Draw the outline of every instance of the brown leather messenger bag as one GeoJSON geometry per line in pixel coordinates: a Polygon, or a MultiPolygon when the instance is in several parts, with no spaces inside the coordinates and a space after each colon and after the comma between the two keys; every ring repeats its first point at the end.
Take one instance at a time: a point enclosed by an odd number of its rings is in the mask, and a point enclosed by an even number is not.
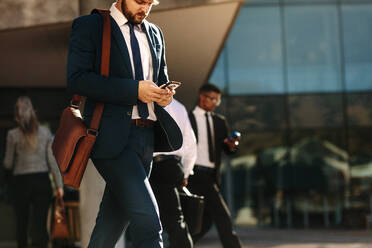
{"type": "MultiPolygon", "coordinates": [[[[96,103],[89,129],[85,126],[79,108],[82,97],[78,95],[73,95],[70,106],[66,107],[62,114],[52,147],[53,152],[57,162],[63,178],[64,184],[72,187],[78,189],[79,187],[89,159],[92,148],[95,142],[104,106],[105,105],[101,102],[96,103]]],[[[102,16],[103,20],[102,50],[101,63],[101,75],[105,76],[109,76],[109,67],[111,40],[110,10],[94,9],[92,13],[98,12],[102,16]]]]}

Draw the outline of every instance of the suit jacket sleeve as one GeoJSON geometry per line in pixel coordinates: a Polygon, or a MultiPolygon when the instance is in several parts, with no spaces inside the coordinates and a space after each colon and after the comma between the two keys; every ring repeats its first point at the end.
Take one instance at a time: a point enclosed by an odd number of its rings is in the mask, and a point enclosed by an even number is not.
{"type": "Polygon", "coordinates": [[[67,86],[71,93],[81,95],[99,101],[109,103],[127,105],[132,105],[136,104],[138,95],[138,81],[131,79],[112,76],[107,77],[100,75],[100,72],[95,70],[96,60],[101,58],[100,53],[101,49],[100,47],[102,38],[100,28],[102,29],[102,22],[101,17],[97,14],[79,17],[73,22],[72,27],[69,50],[67,68],[67,86]]]}
{"type": "MultiPolygon", "coordinates": [[[[225,143],[223,142],[222,146],[225,153],[225,154],[230,155],[235,153],[237,151],[235,150],[230,150],[229,146],[225,143]]],[[[224,131],[224,137],[227,138],[229,134],[229,127],[225,118],[222,119],[223,123],[224,129],[223,127],[224,131]]]]}
{"type": "Polygon", "coordinates": [[[193,169],[197,156],[197,147],[196,138],[190,122],[186,108],[183,106],[182,116],[183,114],[182,120],[185,120],[183,127],[182,133],[183,135],[183,149],[184,149],[182,158],[182,162],[184,169],[184,178],[188,178],[193,169]]]}

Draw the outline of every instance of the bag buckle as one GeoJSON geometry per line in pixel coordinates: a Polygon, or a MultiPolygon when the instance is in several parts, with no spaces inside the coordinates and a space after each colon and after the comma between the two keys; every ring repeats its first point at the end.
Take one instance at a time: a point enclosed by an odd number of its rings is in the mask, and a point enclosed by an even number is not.
{"type": "Polygon", "coordinates": [[[75,102],[72,100],[71,99],[70,106],[77,109],[80,107],[80,102],[76,102],[75,100],[75,102]]]}
{"type": "Polygon", "coordinates": [[[89,135],[90,134],[96,136],[98,136],[98,131],[94,130],[89,128],[88,130],[87,128],[87,134],[89,135]]]}

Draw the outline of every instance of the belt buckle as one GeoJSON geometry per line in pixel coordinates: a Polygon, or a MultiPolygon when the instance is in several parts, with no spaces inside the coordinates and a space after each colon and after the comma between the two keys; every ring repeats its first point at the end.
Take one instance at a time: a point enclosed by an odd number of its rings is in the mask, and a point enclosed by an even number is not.
{"type": "Polygon", "coordinates": [[[163,160],[163,156],[161,155],[159,155],[153,158],[154,162],[158,163],[162,161],[163,160]]]}
{"type": "Polygon", "coordinates": [[[135,119],[134,122],[135,122],[135,126],[140,127],[145,127],[145,123],[141,120],[143,119],[135,119]]]}
{"type": "Polygon", "coordinates": [[[144,127],[144,122],[143,124],[142,119],[136,119],[135,123],[136,121],[136,126],[140,127],[144,127]]]}

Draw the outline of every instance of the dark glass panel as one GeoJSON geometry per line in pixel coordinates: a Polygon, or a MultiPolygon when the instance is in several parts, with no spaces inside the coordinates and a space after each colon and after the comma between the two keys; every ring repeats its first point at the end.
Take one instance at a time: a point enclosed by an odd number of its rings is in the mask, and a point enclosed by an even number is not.
{"type": "Polygon", "coordinates": [[[232,96],[227,99],[227,105],[229,116],[229,121],[230,125],[233,130],[239,130],[243,133],[248,133],[253,131],[251,130],[271,130],[282,129],[286,127],[285,96],[272,96],[232,96]]]}
{"type": "Polygon", "coordinates": [[[347,107],[348,121],[350,126],[371,126],[372,128],[372,93],[364,93],[358,94],[354,93],[356,94],[348,94],[347,98],[347,102],[348,106],[347,107]]]}
{"type": "Polygon", "coordinates": [[[344,125],[343,114],[342,95],[327,95],[297,95],[289,96],[290,126],[293,128],[326,127],[338,127],[344,125]]]}
{"type": "Polygon", "coordinates": [[[294,225],[298,226],[313,227],[338,226],[342,224],[342,209],[346,207],[344,203],[347,196],[346,192],[350,176],[348,161],[348,156],[345,143],[345,131],[341,128],[333,128],[331,129],[310,129],[294,130],[291,134],[291,143],[290,162],[292,177],[291,185],[293,190],[291,192],[293,208],[293,215],[297,215],[300,219],[295,221],[294,225]],[[334,218],[329,218],[330,214],[334,218]],[[327,216],[323,215],[327,212],[327,216]],[[308,216],[307,220],[304,216],[308,216]]]}
{"type": "MultiPolygon", "coordinates": [[[[236,214],[235,222],[240,225],[273,224],[272,214],[274,199],[277,193],[283,186],[283,182],[281,174],[280,167],[285,159],[287,149],[285,145],[285,131],[257,131],[247,133],[242,140],[239,150],[230,160],[232,177],[234,211],[236,214]]],[[[226,167],[223,167],[223,181],[222,185],[224,185],[226,179],[226,167]]]]}

